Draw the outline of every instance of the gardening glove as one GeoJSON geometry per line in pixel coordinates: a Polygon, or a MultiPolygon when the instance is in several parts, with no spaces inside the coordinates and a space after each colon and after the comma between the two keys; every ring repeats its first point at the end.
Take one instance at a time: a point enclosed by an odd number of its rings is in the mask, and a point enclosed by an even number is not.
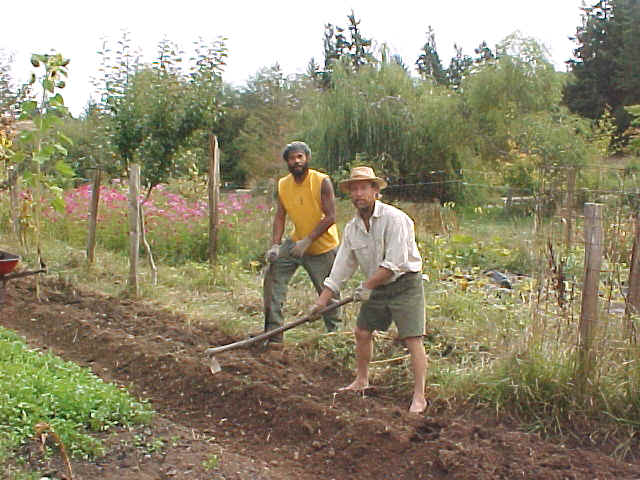
{"type": "Polygon", "coordinates": [[[275,261],[279,256],[280,250],[280,245],[274,243],[266,253],[265,256],[265,261],[269,263],[271,263],[275,261]]]}
{"type": "Polygon", "coordinates": [[[308,315],[311,317],[317,316],[318,312],[326,308],[326,305],[322,305],[315,303],[314,303],[309,310],[308,315]]]}
{"type": "Polygon", "coordinates": [[[331,297],[331,299],[329,299],[326,305],[318,304],[319,303],[314,303],[309,310],[308,316],[314,316],[319,312],[324,309],[330,307],[335,304],[339,301],[331,297]]]}
{"type": "Polygon", "coordinates": [[[369,300],[370,296],[371,296],[372,290],[364,286],[364,283],[361,283],[355,290],[353,296],[354,300],[363,302],[369,300]]]}
{"type": "Polygon", "coordinates": [[[295,257],[302,257],[312,242],[307,236],[301,240],[297,241],[291,249],[291,255],[295,257]]]}

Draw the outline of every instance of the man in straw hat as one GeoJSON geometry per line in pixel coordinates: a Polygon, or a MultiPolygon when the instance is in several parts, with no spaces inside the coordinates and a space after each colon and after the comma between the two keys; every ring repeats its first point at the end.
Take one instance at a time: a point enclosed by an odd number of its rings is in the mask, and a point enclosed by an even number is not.
{"type": "MultiPolygon", "coordinates": [[[[287,291],[289,282],[298,267],[302,266],[308,273],[318,293],[322,290],[324,280],[331,270],[339,242],[338,232],[335,223],[335,197],[333,187],[328,175],[309,168],[308,164],[311,158],[311,151],[305,142],[296,141],[287,145],[283,151],[282,155],[290,173],[279,180],[277,210],[273,221],[272,244],[266,255],[266,260],[272,264],[273,272],[273,280],[270,298],[266,300],[269,304],[265,310],[265,330],[275,329],[283,324],[282,307],[287,291]],[[282,241],[287,215],[291,219],[294,228],[289,238],[282,241]]],[[[339,323],[336,310],[324,316],[324,320],[327,331],[335,331],[339,323]]],[[[282,343],[282,334],[269,340],[274,343],[282,343]]]]}
{"type": "Polygon", "coordinates": [[[324,282],[324,288],[311,310],[312,314],[326,306],[331,299],[338,294],[345,281],[353,275],[358,266],[366,279],[355,291],[354,297],[362,302],[354,332],[356,343],[356,379],[342,390],[361,391],[369,387],[368,376],[368,364],[372,356],[372,338],[374,330],[386,331],[394,321],[401,339],[409,350],[414,378],[414,390],[409,412],[420,413],[426,409],[425,388],[427,361],[422,339],[425,329],[424,304],[424,294],[421,275],[422,261],[416,244],[413,221],[401,210],[378,201],[379,191],[387,186],[386,181],[376,176],[371,167],[354,167],[349,178],[339,183],[340,190],[349,194],[357,213],[345,227],[342,241],[330,274],[324,282]]]}

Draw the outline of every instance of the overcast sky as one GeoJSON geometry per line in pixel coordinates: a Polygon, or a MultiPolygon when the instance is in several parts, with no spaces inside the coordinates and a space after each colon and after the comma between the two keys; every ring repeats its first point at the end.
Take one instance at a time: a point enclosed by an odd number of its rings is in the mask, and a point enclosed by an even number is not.
{"type": "Polygon", "coordinates": [[[557,70],[564,70],[564,62],[571,57],[574,44],[568,39],[580,24],[582,0],[385,0],[264,0],[260,1],[232,0],[181,0],[177,1],[113,0],[98,3],[90,0],[61,0],[57,1],[29,0],[28,2],[4,1],[2,8],[3,23],[0,29],[0,48],[14,55],[14,77],[24,81],[32,70],[28,59],[31,53],[47,53],[54,50],[71,59],[67,88],[62,93],[73,114],[80,114],[93,92],[89,79],[97,74],[100,58],[96,53],[105,37],[114,46],[124,30],[129,31],[133,46],[140,48],[147,60],[154,55],[158,42],[166,37],[188,51],[196,39],[214,40],[219,36],[226,37],[229,54],[224,80],[239,86],[261,68],[278,63],[286,74],[303,73],[311,57],[322,62],[324,27],[327,23],[347,27],[347,14],[354,10],[364,36],[390,46],[392,51],[401,55],[406,65],[412,67],[426,40],[426,32],[431,25],[435,32],[438,52],[445,68],[454,53],[453,44],[457,43],[470,56],[483,39],[491,47],[516,30],[537,40],[547,47],[557,70]]]}

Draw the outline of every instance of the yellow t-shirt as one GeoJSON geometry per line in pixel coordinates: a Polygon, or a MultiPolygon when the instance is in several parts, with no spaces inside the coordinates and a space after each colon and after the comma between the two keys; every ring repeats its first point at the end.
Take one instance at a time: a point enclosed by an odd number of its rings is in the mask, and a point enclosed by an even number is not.
{"type": "MultiPolygon", "coordinates": [[[[297,241],[309,235],[325,215],[322,209],[321,194],[321,184],[327,175],[309,168],[306,179],[300,184],[296,183],[294,177],[290,174],[280,179],[278,185],[278,192],[279,198],[287,214],[293,222],[294,229],[291,235],[292,240],[297,241]]],[[[337,227],[334,223],[330,228],[312,243],[306,253],[313,255],[325,253],[337,247],[339,243],[339,239],[337,227]]]]}

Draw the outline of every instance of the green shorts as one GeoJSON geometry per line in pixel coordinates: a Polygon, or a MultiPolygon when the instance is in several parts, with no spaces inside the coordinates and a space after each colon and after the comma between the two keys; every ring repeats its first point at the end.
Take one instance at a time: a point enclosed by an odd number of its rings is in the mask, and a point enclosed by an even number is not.
{"type": "Polygon", "coordinates": [[[421,272],[411,272],[403,275],[397,280],[390,284],[379,287],[373,290],[369,300],[362,304],[357,321],[357,326],[362,329],[370,331],[386,331],[392,322],[396,323],[400,339],[421,336],[425,334],[425,320],[424,291],[421,272]]]}

